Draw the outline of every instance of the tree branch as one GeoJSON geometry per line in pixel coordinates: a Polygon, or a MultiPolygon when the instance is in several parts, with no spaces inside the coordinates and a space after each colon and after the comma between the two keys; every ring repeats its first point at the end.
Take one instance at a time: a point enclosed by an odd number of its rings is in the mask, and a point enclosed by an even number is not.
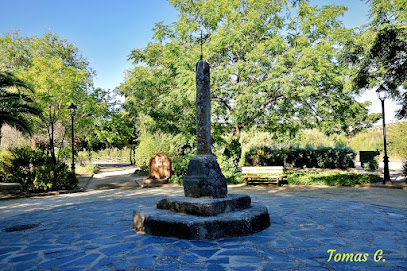
{"type": "Polygon", "coordinates": [[[212,102],[213,101],[216,101],[221,103],[225,105],[228,109],[230,112],[232,109],[232,108],[225,99],[218,97],[211,97],[212,102]]]}

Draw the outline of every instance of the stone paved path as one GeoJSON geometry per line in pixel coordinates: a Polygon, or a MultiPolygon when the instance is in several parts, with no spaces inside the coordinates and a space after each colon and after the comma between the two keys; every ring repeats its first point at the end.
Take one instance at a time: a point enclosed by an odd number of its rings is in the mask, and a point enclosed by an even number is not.
{"type": "Polygon", "coordinates": [[[353,202],[320,198],[311,198],[298,196],[252,195],[252,200],[260,202],[268,207],[271,219],[271,227],[264,231],[248,237],[211,241],[189,241],[170,238],[154,237],[135,232],[131,227],[132,208],[152,205],[164,196],[178,196],[184,194],[181,187],[131,190],[108,190],[47,197],[0,201],[0,270],[258,270],[407,270],[407,214],[405,210],[353,202]],[[333,257],[338,253],[367,253],[366,262],[336,262],[332,258],[328,263],[329,255],[328,250],[336,250],[333,257]],[[37,227],[20,231],[6,232],[5,229],[25,224],[36,224],[37,227]],[[379,250],[383,250],[383,257],[379,262],[374,262],[374,254],[379,250]]]}

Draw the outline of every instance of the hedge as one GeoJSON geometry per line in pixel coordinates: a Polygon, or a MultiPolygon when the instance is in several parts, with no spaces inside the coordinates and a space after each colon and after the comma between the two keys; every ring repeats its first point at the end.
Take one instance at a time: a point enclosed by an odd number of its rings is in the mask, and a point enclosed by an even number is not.
{"type": "Polygon", "coordinates": [[[284,165],[284,159],[285,161],[285,166],[301,168],[305,167],[310,168],[330,168],[332,169],[337,168],[341,169],[352,168],[354,167],[354,162],[353,160],[356,154],[350,148],[340,148],[322,147],[314,149],[304,149],[282,150],[278,150],[267,147],[260,147],[256,148],[253,148],[246,152],[243,164],[246,166],[271,166],[284,165]]]}
{"type": "Polygon", "coordinates": [[[287,180],[289,185],[317,185],[342,186],[354,186],[358,184],[365,184],[378,182],[382,182],[383,179],[379,176],[374,174],[364,174],[346,173],[327,171],[300,171],[292,172],[294,171],[286,172],[287,176],[287,180]]]}

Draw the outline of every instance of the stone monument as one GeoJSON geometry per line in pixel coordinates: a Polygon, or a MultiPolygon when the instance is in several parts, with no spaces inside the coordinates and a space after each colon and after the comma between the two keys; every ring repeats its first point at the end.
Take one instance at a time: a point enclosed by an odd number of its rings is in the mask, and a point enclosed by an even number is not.
{"type": "Polygon", "coordinates": [[[196,66],[196,84],[197,88],[196,97],[196,105],[197,115],[196,119],[197,123],[196,131],[197,141],[197,155],[190,159],[186,175],[183,179],[183,184],[186,197],[192,197],[196,198],[208,196],[214,198],[225,198],[227,195],[227,184],[226,179],[222,173],[217,161],[211,152],[211,122],[210,115],[211,111],[210,102],[210,73],[209,64],[201,59],[196,66]]]}
{"type": "Polygon", "coordinates": [[[226,180],[215,157],[211,154],[210,89],[210,73],[209,64],[202,60],[202,56],[196,67],[196,81],[197,91],[196,95],[197,123],[196,131],[197,135],[197,155],[190,159],[186,175],[183,180],[185,197],[172,197],[159,200],[156,207],[145,207],[133,211],[133,228],[151,235],[189,239],[208,240],[249,235],[266,229],[271,224],[267,208],[261,205],[251,203],[251,198],[246,195],[228,194],[226,180]]]}
{"type": "Polygon", "coordinates": [[[149,163],[149,174],[148,178],[144,179],[142,182],[146,185],[165,184],[166,182],[167,184],[169,179],[172,175],[171,161],[167,155],[163,153],[158,153],[151,156],[149,163]]]}

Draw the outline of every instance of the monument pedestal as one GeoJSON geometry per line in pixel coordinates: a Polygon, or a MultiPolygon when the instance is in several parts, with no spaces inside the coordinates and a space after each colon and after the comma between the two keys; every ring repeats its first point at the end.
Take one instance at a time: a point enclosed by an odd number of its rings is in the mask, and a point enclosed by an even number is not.
{"type": "Polygon", "coordinates": [[[190,160],[186,174],[183,180],[184,191],[186,197],[191,197],[196,198],[205,197],[222,198],[226,197],[227,193],[227,184],[226,179],[222,173],[218,163],[215,157],[209,153],[205,155],[197,155],[190,159],[190,160]]]}
{"type": "Polygon", "coordinates": [[[209,154],[198,155],[190,159],[186,175],[183,180],[185,197],[175,197],[165,198],[158,201],[156,208],[151,207],[133,211],[133,228],[151,235],[170,237],[175,237],[183,239],[208,240],[222,238],[236,237],[249,235],[265,229],[270,226],[270,221],[268,211],[265,206],[251,204],[251,199],[248,195],[227,194],[227,186],[226,179],[222,173],[218,163],[213,155],[209,154]]]}
{"type": "Polygon", "coordinates": [[[210,240],[235,237],[246,236],[263,230],[270,226],[270,220],[267,208],[264,206],[250,203],[250,197],[246,195],[230,195],[221,199],[190,199],[181,197],[164,199],[156,203],[158,208],[150,207],[140,210],[134,210],[133,215],[133,228],[151,235],[193,240],[210,240]]]}

